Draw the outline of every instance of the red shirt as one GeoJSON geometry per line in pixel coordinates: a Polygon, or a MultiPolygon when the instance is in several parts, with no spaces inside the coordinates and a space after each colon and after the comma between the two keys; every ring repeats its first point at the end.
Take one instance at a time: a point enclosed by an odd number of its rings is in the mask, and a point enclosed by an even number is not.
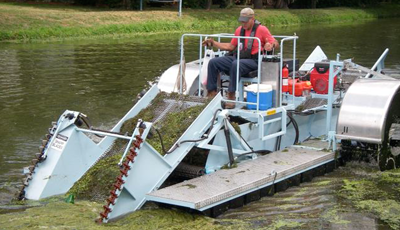
{"type": "MultiPolygon", "coordinates": [[[[262,44],[261,50],[263,50],[263,48],[266,42],[267,39],[268,41],[268,42],[272,44],[275,40],[275,39],[271,34],[269,30],[265,26],[261,25],[259,25],[255,33],[255,37],[258,37],[261,41],[261,46],[262,44]]],[[[258,49],[259,43],[258,45],[258,40],[254,40],[251,52],[252,55],[258,53],[258,49]]],[[[242,26],[239,26],[236,30],[234,35],[236,36],[240,36],[240,34],[242,26]]],[[[239,39],[233,38],[230,43],[236,47],[237,47],[237,40],[239,39]]],[[[245,37],[249,37],[251,33],[251,29],[249,30],[245,30],[245,37]]],[[[247,49],[248,39],[245,39],[244,48],[245,49],[247,49]]],[[[243,38],[239,40],[243,41],[243,38]]]]}

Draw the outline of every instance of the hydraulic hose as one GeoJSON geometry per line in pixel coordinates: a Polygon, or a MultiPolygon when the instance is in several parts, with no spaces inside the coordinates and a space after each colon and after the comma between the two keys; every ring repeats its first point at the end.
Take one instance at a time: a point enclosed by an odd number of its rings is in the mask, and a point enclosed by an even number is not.
{"type": "MultiPolygon", "coordinates": [[[[290,120],[286,125],[287,128],[292,122],[295,129],[296,135],[295,139],[294,144],[296,144],[298,143],[299,135],[299,131],[297,122],[296,122],[291,113],[288,113],[288,116],[290,120]]],[[[275,151],[278,151],[280,148],[282,137],[283,136],[278,136],[275,143],[275,151]]]]}
{"type": "Polygon", "coordinates": [[[287,113],[288,118],[289,116],[290,122],[289,121],[288,126],[291,122],[292,123],[295,130],[296,135],[295,138],[294,144],[297,144],[299,140],[299,130],[298,125],[296,121],[293,117],[291,113],[287,113]]]}
{"type": "Polygon", "coordinates": [[[263,154],[265,154],[263,155],[268,154],[273,152],[269,150],[255,150],[248,152],[237,155],[235,158],[236,159],[245,155],[247,155],[255,153],[263,154]]]}
{"type": "Polygon", "coordinates": [[[230,133],[229,131],[227,118],[225,118],[224,121],[224,131],[227,147],[229,159],[230,166],[232,166],[234,162],[234,159],[232,145],[230,137],[230,133]]]}
{"type": "MultiPolygon", "coordinates": [[[[275,151],[278,151],[280,148],[281,140],[281,136],[278,136],[275,143],[275,151]]],[[[287,127],[289,125],[288,123],[287,127]]]]}

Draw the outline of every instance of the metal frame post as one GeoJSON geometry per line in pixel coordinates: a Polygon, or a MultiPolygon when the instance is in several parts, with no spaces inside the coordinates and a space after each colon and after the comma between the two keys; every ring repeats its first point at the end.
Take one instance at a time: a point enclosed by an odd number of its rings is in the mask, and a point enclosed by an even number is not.
{"type": "Polygon", "coordinates": [[[179,0],[179,9],[178,16],[181,17],[182,13],[182,0],[179,0]]]}
{"type": "MultiPolygon", "coordinates": [[[[283,45],[285,41],[288,41],[293,40],[294,44],[293,51],[293,65],[294,71],[292,72],[295,72],[295,68],[296,46],[296,41],[298,38],[299,37],[295,35],[293,36],[273,36],[276,38],[283,38],[281,39],[280,48],[280,71],[279,78],[280,76],[279,85],[280,92],[279,107],[283,106],[282,105],[282,101],[283,97],[282,90],[282,77],[283,59],[283,45]]],[[[293,90],[292,88],[293,96],[293,106],[295,103],[295,81],[293,81],[293,90]]]]}
{"type": "MultiPolygon", "coordinates": [[[[376,72],[380,73],[381,71],[384,67],[384,62],[389,51],[388,47],[382,54],[376,62],[371,69],[372,71],[376,71],[376,72]]],[[[367,73],[369,74],[366,74],[365,78],[369,78],[371,77],[371,73],[367,73]]]]}
{"type": "Polygon", "coordinates": [[[329,70],[329,75],[328,92],[328,96],[327,113],[326,128],[326,132],[328,135],[330,131],[334,131],[336,130],[331,130],[332,110],[333,110],[333,97],[334,77],[342,70],[343,66],[343,62],[337,61],[330,61],[329,70]],[[336,70],[334,69],[337,68],[336,70]]]}

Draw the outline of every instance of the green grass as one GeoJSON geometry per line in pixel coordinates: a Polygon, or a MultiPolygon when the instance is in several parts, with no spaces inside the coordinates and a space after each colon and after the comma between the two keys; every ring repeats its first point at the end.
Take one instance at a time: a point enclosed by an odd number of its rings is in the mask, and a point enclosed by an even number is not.
{"type": "MultiPolygon", "coordinates": [[[[84,38],[104,36],[133,36],[151,33],[189,32],[210,31],[216,29],[222,29],[227,32],[238,26],[237,17],[240,8],[236,7],[229,9],[213,9],[208,11],[200,9],[183,9],[183,18],[178,18],[176,9],[167,10],[156,8],[148,8],[142,11],[106,10],[102,9],[63,5],[11,3],[0,3],[0,41],[16,41],[49,40],[72,38],[84,38]]],[[[270,9],[256,10],[256,18],[267,26],[283,26],[316,23],[349,22],[362,20],[400,16],[400,5],[384,5],[374,8],[333,8],[313,10],[306,9],[288,10],[274,10],[270,9]]]]}

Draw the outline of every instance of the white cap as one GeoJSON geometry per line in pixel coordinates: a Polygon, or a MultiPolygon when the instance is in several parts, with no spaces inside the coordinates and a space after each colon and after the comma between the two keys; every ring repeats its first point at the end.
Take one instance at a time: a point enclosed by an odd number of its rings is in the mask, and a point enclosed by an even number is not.
{"type": "Polygon", "coordinates": [[[249,19],[254,17],[254,11],[250,8],[245,8],[243,9],[242,9],[240,13],[240,18],[239,16],[238,21],[242,22],[246,22],[250,20],[249,19]]]}

